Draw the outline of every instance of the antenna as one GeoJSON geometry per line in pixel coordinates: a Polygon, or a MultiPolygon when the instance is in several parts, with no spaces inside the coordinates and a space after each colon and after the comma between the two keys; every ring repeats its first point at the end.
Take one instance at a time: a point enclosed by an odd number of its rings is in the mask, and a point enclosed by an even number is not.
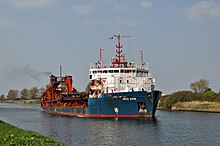
{"type": "Polygon", "coordinates": [[[143,50],[139,51],[141,52],[141,65],[143,65],[144,64],[143,59],[143,50]]]}
{"type": "Polygon", "coordinates": [[[143,70],[144,67],[144,63],[145,65],[143,55],[143,50],[139,51],[141,52],[141,67],[143,70]]]}
{"type": "Polygon", "coordinates": [[[100,68],[102,68],[102,50],[104,49],[100,48],[100,68]]]}
{"type": "Polygon", "coordinates": [[[62,77],[62,66],[60,64],[60,77],[62,77]]]}

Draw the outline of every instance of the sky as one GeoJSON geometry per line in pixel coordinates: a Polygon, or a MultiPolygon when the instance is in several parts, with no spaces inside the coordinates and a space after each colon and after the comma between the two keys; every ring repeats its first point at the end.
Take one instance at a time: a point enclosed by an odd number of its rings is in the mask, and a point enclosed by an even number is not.
{"type": "Polygon", "coordinates": [[[49,83],[49,75],[52,73],[59,76],[59,66],[62,65],[63,75],[73,75],[73,85],[80,91],[84,90],[89,81],[88,76],[88,72],[90,64],[99,60],[99,48],[103,48],[103,64],[110,64],[110,58],[115,56],[115,51],[116,39],[108,40],[108,38],[118,33],[131,36],[122,40],[123,50],[126,55],[128,60],[140,63],[140,51],[143,50],[145,63],[149,63],[151,73],[156,80],[156,88],[160,90],[165,94],[183,90],[190,90],[190,84],[201,79],[207,79],[211,88],[216,92],[220,91],[220,28],[220,0],[171,0],[167,1],[161,0],[76,0],[0,0],[0,94],[7,94],[10,89],[17,89],[30,88],[36,86],[39,88],[44,86],[49,83]]]}

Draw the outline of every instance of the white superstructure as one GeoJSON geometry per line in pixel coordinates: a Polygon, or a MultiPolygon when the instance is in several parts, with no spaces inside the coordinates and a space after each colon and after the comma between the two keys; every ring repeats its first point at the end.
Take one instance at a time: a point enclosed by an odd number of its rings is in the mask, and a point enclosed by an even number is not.
{"type": "MultiPolygon", "coordinates": [[[[101,53],[102,49],[100,49],[100,62],[90,66],[89,74],[90,84],[90,88],[92,92],[91,97],[98,97],[103,93],[127,92],[140,91],[149,91],[154,89],[155,85],[155,78],[154,80],[149,72],[149,69],[148,64],[143,63],[143,61],[141,65],[136,65],[132,62],[133,63],[128,63],[124,55],[121,55],[122,50],[121,49],[122,47],[120,43],[120,39],[128,36],[120,36],[120,32],[118,35],[114,35],[118,40],[116,57],[112,59],[111,64],[112,65],[103,65],[102,62],[102,57],[101,53]]],[[[142,54],[142,58],[143,60],[143,56],[142,54]]]]}

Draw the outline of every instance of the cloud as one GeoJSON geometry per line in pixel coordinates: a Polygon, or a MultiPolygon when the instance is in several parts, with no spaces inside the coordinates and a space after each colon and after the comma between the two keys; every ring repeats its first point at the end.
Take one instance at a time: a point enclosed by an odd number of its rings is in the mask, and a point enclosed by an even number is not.
{"type": "Polygon", "coordinates": [[[2,44],[7,43],[5,44],[10,44],[17,40],[16,37],[10,37],[4,36],[6,37],[0,37],[0,43],[2,44]]]}
{"type": "Polygon", "coordinates": [[[78,23],[79,26],[93,26],[97,24],[97,20],[93,19],[87,19],[89,20],[84,20],[78,23]]]}
{"type": "Polygon", "coordinates": [[[120,12],[126,11],[127,9],[127,7],[122,5],[116,4],[114,4],[114,10],[120,12]]]}
{"type": "Polygon", "coordinates": [[[143,26],[145,23],[142,21],[135,21],[137,20],[133,21],[135,20],[124,19],[124,20],[119,21],[119,25],[131,27],[136,26],[143,26]]]}
{"type": "Polygon", "coordinates": [[[146,9],[152,8],[153,7],[153,3],[148,1],[142,1],[141,3],[141,7],[142,7],[146,9]]]}
{"type": "MultiPolygon", "coordinates": [[[[97,9],[99,9],[97,8],[103,5],[107,5],[108,4],[110,0],[89,0],[89,3],[74,5],[72,6],[72,10],[78,14],[80,15],[84,15],[89,13],[97,9]]],[[[103,9],[103,7],[99,8],[102,9],[103,9]]]]}
{"type": "Polygon", "coordinates": [[[90,12],[94,9],[95,9],[95,3],[91,3],[93,4],[89,4],[79,5],[73,6],[73,10],[80,15],[82,15],[86,14],[90,12]]]}
{"type": "Polygon", "coordinates": [[[193,21],[200,21],[208,18],[211,19],[220,18],[220,4],[215,2],[214,0],[209,0],[211,1],[201,1],[193,5],[189,8],[186,10],[186,14],[189,19],[193,21]]]}
{"type": "Polygon", "coordinates": [[[81,26],[94,26],[109,25],[110,23],[110,22],[106,20],[102,20],[90,19],[86,19],[88,20],[83,20],[76,25],[81,26]]]}
{"type": "Polygon", "coordinates": [[[15,25],[15,23],[14,22],[10,20],[0,16],[0,29],[9,28],[16,26],[15,25]]]}
{"type": "Polygon", "coordinates": [[[166,12],[170,12],[171,10],[171,12],[180,10],[180,8],[179,7],[175,5],[170,5],[172,6],[162,8],[162,10],[166,12]]]}
{"type": "Polygon", "coordinates": [[[44,22],[40,22],[37,27],[38,27],[38,29],[45,31],[54,31],[55,30],[54,27],[50,26],[48,23],[44,22]]]}
{"type": "Polygon", "coordinates": [[[49,6],[56,5],[58,1],[59,0],[1,0],[1,2],[5,2],[10,6],[16,8],[22,9],[37,8],[47,7],[49,6]]]}
{"type": "Polygon", "coordinates": [[[179,10],[179,7],[174,5],[173,5],[169,7],[170,10],[175,11],[179,10]]]}
{"type": "MultiPolygon", "coordinates": [[[[113,23],[107,20],[103,20],[91,19],[86,19],[88,20],[84,20],[78,23],[78,26],[101,26],[105,25],[104,26],[110,25],[113,23]]],[[[145,22],[141,21],[134,20],[124,19],[123,20],[119,20],[117,24],[115,25],[118,25],[126,27],[132,27],[141,26],[145,25],[145,22]]]]}

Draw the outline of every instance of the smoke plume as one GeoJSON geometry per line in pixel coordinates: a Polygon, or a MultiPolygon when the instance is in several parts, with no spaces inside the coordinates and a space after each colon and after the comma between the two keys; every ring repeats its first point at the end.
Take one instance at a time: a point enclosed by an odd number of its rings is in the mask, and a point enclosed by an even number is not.
{"type": "Polygon", "coordinates": [[[31,67],[33,66],[28,65],[25,65],[21,66],[11,66],[7,72],[6,76],[11,80],[24,80],[29,79],[37,81],[41,81],[43,77],[43,79],[44,79],[52,74],[52,72],[46,71],[40,71],[33,68],[31,67]]]}

